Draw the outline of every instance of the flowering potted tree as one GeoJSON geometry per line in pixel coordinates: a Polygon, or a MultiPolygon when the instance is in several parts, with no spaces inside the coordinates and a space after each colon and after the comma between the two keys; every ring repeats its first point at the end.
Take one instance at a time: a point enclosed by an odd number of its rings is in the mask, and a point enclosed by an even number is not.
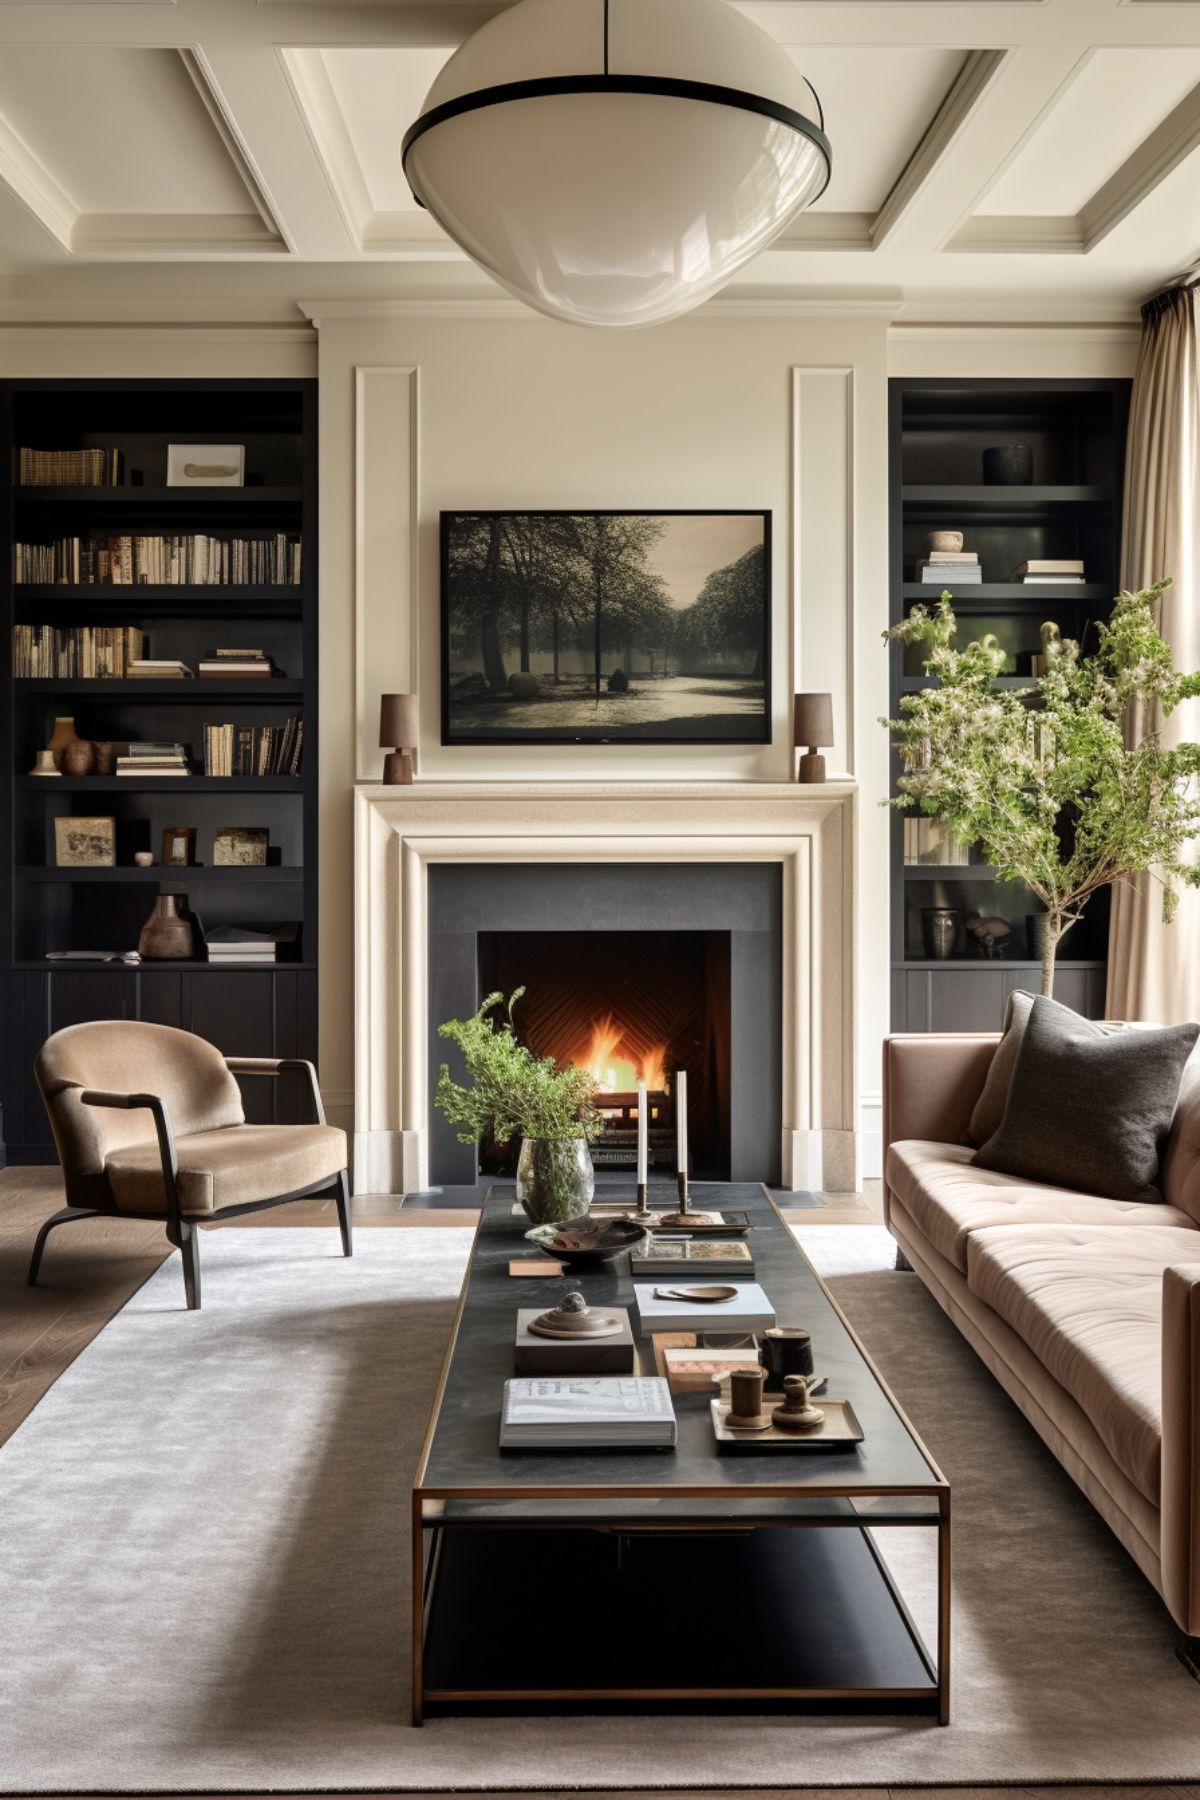
{"type": "Polygon", "coordinates": [[[475,1085],[468,1088],[453,1080],[448,1065],[442,1064],[434,1100],[449,1122],[460,1127],[458,1141],[473,1145],[489,1136],[502,1143],[518,1135],[522,1140],[517,1173],[517,1196],[534,1224],[561,1224],[587,1213],[594,1195],[594,1175],[588,1145],[605,1127],[594,1101],[595,1079],[590,1071],[571,1065],[560,1068],[553,1057],[539,1058],[517,1040],[511,1012],[525,990],[519,987],[507,1001],[503,1020],[497,1024],[491,1015],[505,1000],[500,992],[488,995],[475,1015],[439,1025],[439,1035],[457,1043],[475,1085]]]}
{"type": "Polygon", "coordinates": [[[1178,904],[1178,883],[1200,886],[1200,869],[1190,857],[1200,827],[1200,745],[1190,741],[1168,749],[1144,722],[1157,708],[1167,717],[1183,700],[1200,695],[1200,674],[1180,674],[1155,622],[1164,581],[1137,593],[1121,593],[1107,622],[1095,622],[1096,645],[1086,656],[1075,642],[1044,631],[1045,671],[1024,688],[999,689],[992,685],[1005,666],[1005,653],[992,637],[954,648],[957,624],[948,592],[933,611],[920,604],[884,637],[927,648],[922,665],[937,683],[901,699],[901,718],[886,720],[903,765],[892,806],[919,809],[980,849],[999,881],[1022,881],[1046,909],[1041,992],[1052,995],[1058,945],[1096,890],[1145,871],[1162,883],[1164,917],[1170,920],[1178,904]]]}

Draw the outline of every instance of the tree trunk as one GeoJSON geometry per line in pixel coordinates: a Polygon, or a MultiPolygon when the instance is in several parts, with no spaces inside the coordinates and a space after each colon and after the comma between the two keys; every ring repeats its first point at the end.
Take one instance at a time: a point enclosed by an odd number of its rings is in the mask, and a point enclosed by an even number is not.
{"type": "Polygon", "coordinates": [[[500,638],[498,602],[498,588],[500,525],[494,518],[490,523],[485,565],[485,596],[480,621],[481,654],[484,675],[490,692],[501,693],[507,689],[507,677],[500,638]]]}
{"type": "Polygon", "coordinates": [[[1042,996],[1053,997],[1053,992],[1057,950],[1063,931],[1060,915],[1049,913],[1047,919],[1042,960],[1042,996]]]}
{"type": "Polygon", "coordinates": [[[553,684],[560,685],[560,673],[559,618],[556,610],[552,617],[553,684]]]}
{"type": "Polygon", "coordinates": [[[598,702],[601,694],[601,623],[603,584],[599,556],[593,567],[594,585],[594,678],[595,696],[598,702]]]}
{"type": "Polygon", "coordinates": [[[528,600],[523,600],[521,605],[519,642],[520,670],[528,673],[530,665],[529,606],[528,600]]]}
{"type": "Polygon", "coordinates": [[[633,672],[633,665],[634,651],[632,643],[627,643],[626,648],[625,673],[632,682],[633,672]]]}

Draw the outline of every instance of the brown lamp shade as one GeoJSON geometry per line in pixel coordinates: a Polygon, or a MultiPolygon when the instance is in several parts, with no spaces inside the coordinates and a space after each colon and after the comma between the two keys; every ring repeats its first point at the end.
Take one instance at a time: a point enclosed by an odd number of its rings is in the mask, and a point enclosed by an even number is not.
{"type": "Polygon", "coordinates": [[[417,697],[412,694],[385,694],[381,696],[380,746],[386,748],[412,748],[418,743],[418,712],[417,697]]]}
{"type": "Polygon", "coordinates": [[[793,744],[802,748],[830,747],[833,743],[832,699],[829,693],[799,693],[794,696],[794,721],[793,744]]]}

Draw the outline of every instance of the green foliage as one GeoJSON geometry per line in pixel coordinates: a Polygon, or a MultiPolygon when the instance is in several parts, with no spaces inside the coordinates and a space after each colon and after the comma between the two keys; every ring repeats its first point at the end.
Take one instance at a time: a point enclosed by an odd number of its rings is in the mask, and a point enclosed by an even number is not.
{"type": "Polygon", "coordinates": [[[986,639],[954,648],[957,624],[947,592],[934,611],[919,605],[884,637],[927,647],[923,665],[939,684],[902,698],[900,719],[886,720],[904,766],[892,806],[919,808],[980,849],[1001,880],[1024,882],[1049,913],[1043,991],[1051,992],[1056,944],[1098,888],[1146,871],[1162,884],[1164,917],[1170,919],[1178,905],[1178,883],[1200,886],[1200,869],[1190,857],[1200,827],[1200,745],[1190,742],[1165,749],[1152,722],[1200,693],[1200,674],[1179,674],[1155,623],[1165,582],[1117,597],[1109,621],[1095,624],[1096,648],[1084,657],[1075,641],[1048,639],[1046,673],[1020,689],[995,689],[992,681],[1004,668],[1004,651],[986,639]]]}
{"type": "Polygon", "coordinates": [[[525,990],[519,987],[505,1003],[505,1017],[498,1025],[490,1015],[505,1001],[501,992],[488,995],[476,1014],[465,1020],[449,1020],[438,1027],[439,1035],[457,1043],[475,1084],[471,1089],[454,1082],[447,1064],[441,1066],[434,1102],[451,1124],[461,1127],[457,1134],[460,1142],[471,1144],[493,1138],[502,1142],[514,1137],[558,1142],[599,1136],[605,1124],[594,1103],[594,1077],[586,1070],[571,1065],[560,1069],[552,1057],[538,1058],[517,1040],[511,1012],[525,990]]]}

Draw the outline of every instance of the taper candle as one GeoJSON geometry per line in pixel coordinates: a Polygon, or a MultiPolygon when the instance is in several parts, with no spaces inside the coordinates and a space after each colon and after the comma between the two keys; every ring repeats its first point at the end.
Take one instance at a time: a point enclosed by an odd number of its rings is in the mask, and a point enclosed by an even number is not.
{"type": "Polygon", "coordinates": [[[677,1170],[686,1175],[688,1163],[687,1138],[687,1080],[686,1071],[678,1070],[675,1076],[676,1145],[677,1155],[677,1170]]]}
{"type": "Polygon", "coordinates": [[[637,1169],[636,1180],[639,1185],[646,1184],[648,1163],[648,1117],[647,1084],[643,1079],[637,1083],[638,1107],[637,1144],[637,1169]]]}

